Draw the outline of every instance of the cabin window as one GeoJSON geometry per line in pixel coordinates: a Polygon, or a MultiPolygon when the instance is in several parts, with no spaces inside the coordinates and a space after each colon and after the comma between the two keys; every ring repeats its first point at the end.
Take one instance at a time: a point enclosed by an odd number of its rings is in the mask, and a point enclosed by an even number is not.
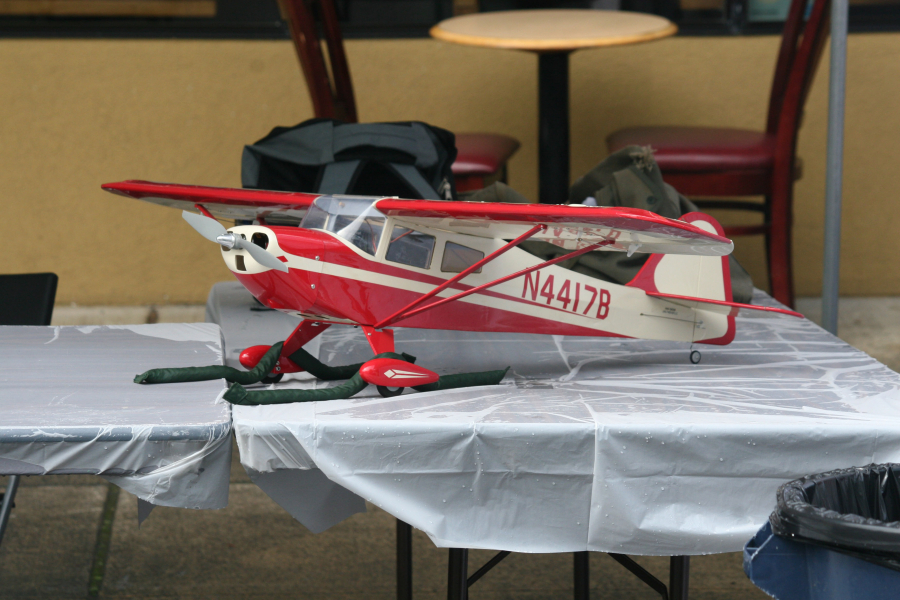
{"type": "Polygon", "coordinates": [[[404,227],[396,226],[392,229],[390,241],[385,258],[389,261],[424,269],[430,268],[435,244],[435,237],[404,227]]]}
{"type": "Polygon", "coordinates": [[[300,227],[311,229],[325,229],[327,220],[329,215],[325,210],[313,204],[308,211],[301,223],[300,227]]]}
{"type": "Polygon", "coordinates": [[[321,196],[315,200],[300,225],[302,228],[327,230],[334,233],[370,255],[376,254],[386,218],[374,206],[375,199],[349,196],[321,196]]]}
{"type": "Polygon", "coordinates": [[[377,215],[362,215],[355,217],[344,215],[337,215],[334,219],[334,230],[337,235],[347,240],[355,246],[367,253],[374,256],[384,227],[385,218],[379,214],[377,215]]]}
{"type": "MultiPolygon", "coordinates": [[[[459,273],[484,258],[484,253],[480,251],[458,244],[449,241],[446,242],[441,265],[441,272],[459,273]]],[[[481,273],[483,268],[479,267],[474,273],[481,273]]]]}

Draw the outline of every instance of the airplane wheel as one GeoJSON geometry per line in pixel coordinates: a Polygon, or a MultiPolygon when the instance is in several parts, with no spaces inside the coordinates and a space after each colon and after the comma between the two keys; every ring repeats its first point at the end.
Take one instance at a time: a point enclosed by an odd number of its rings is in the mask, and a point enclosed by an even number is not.
{"type": "Polygon", "coordinates": [[[701,355],[700,351],[694,350],[690,353],[690,361],[692,364],[696,364],[700,363],[701,359],[701,355]]]}
{"type": "Polygon", "coordinates": [[[271,375],[267,376],[262,379],[262,383],[268,384],[277,383],[281,381],[285,373],[280,373],[272,377],[271,375]]]}
{"type": "Polygon", "coordinates": [[[379,393],[382,397],[387,398],[394,397],[400,395],[403,391],[403,387],[392,388],[385,386],[378,385],[377,389],[379,393]]]}

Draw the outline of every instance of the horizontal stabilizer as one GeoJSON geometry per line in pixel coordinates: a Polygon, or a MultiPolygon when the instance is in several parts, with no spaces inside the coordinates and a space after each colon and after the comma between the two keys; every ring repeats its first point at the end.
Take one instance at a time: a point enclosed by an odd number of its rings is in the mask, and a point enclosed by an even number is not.
{"type": "Polygon", "coordinates": [[[652,297],[671,301],[677,304],[691,308],[698,308],[721,314],[728,314],[734,316],[739,309],[746,309],[783,314],[800,318],[804,318],[803,314],[787,309],[751,305],[729,301],[708,299],[647,291],[646,294],[652,297]]]}

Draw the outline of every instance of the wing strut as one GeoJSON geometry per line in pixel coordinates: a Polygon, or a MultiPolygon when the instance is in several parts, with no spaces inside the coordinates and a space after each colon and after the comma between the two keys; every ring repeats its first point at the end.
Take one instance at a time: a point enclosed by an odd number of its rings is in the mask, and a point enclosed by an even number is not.
{"type": "Polygon", "coordinates": [[[519,271],[513,274],[497,279],[493,281],[470,289],[419,308],[406,312],[392,322],[410,317],[433,308],[440,306],[478,292],[495,286],[510,280],[543,268],[581,255],[608,245],[614,244],[615,240],[604,240],[581,249],[538,264],[519,271]]]}
{"type": "Polygon", "coordinates": [[[439,293],[451,285],[459,281],[469,274],[479,269],[484,265],[500,256],[512,248],[520,244],[537,233],[547,229],[547,225],[543,224],[539,224],[474,264],[470,266],[461,272],[388,317],[380,321],[373,326],[376,330],[382,328],[400,319],[405,318],[406,313],[426,300],[439,293]]]}
{"type": "Polygon", "coordinates": [[[215,220],[215,217],[201,204],[197,203],[193,205],[202,215],[215,220]]]}

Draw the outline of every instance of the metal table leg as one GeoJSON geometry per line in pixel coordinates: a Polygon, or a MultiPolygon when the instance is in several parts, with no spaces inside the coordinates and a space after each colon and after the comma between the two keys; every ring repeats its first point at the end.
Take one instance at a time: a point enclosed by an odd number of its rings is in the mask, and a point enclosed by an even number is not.
{"type": "Polygon", "coordinates": [[[539,54],[539,199],[541,203],[554,204],[564,204],[568,198],[569,176],[569,52],[550,52],[539,54]]]}
{"type": "Polygon", "coordinates": [[[0,543],[1,543],[7,526],[20,480],[20,476],[16,475],[12,475],[9,479],[6,490],[2,498],[2,504],[0,504],[0,543]]]}
{"type": "Polygon", "coordinates": [[[397,536],[396,557],[397,597],[398,600],[412,600],[412,528],[409,524],[397,519],[396,524],[397,528],[396,535],[397,536]]]}
{"type": "Polygon", "coordinates": [[[468,579],[467,575],[468,549],[449,548],[448,575],[448,600],[467,600],[468,579]]]}
{"type": "Polygon", "coordinates": [[[670,562],[669,600],[688,600],[689,572],[689,556],[671,556],[670,562]]]}
{"type": "Polygon", "coordinates": [[[589,600],[590,593],[589,588],[589,553],[586,551],[573,553],[574,563],[574,596],[575,600],[589,600]]]}

